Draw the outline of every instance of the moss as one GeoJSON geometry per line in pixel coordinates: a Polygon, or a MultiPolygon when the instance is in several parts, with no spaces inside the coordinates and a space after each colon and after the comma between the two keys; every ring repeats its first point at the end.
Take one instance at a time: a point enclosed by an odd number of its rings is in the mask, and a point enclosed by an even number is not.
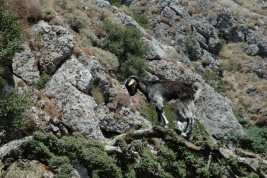
{"type": "Polygon", "coordinates": [[[96,87],[97,88],[93,88],[91,92],[92,95],[95,101],[98,105],[103,103],[104,101],[104,97],[102,93],[101,92],[100,88],[96,87]]]}

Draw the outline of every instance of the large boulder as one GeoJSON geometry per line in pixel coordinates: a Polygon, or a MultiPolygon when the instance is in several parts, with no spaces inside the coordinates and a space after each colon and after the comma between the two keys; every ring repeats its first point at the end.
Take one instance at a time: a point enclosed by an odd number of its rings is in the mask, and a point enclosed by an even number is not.
{"type": "Polygon", "coordinates": [[[51,74],[55,72],[59,65],[61,65],[64,61],[64,60],[72,55],[75,43],[75,38],[71,35],[67,29],[60,26],[54,25],[51,26],[47,24],[47,23],[43,21],[39,21],[38,24],[37,24],[33,26],[33,30],[34,34],[31,40],[30,40],[32,48],[35,52],[37,58],[38,58],[39,62],[39,66],[40,66],[42,71],[44,71],[48,74],[51,74]]]}
{"type": "Polygon", "coordinates": [[[196,103],[197,111],[195,115],[198,121],[203,124],[207,132],[215,138],[220,139],[226,138],[228,134],[232,131],[239,132],[237,133],[245,134],[242,127],[233,114],[231,102],[229,99],[223,96],[218,93],[211,87],[204,82],[200,75],[194,73],[188,69],[184,69],[181,64],[174,64],[169,62],[163,61],[149,61],[148,63],[150,72],[155,75],[159,77],[160,79],[177,80],[185,82],[200,82],[204,86],[204,90],[202,91],[200,96],[196,103]]]}
{"type": "Polygon", "coordinates": [[[28,46],[29,45],[25,42],[22,46],[24,49],[24,51],[23,51],[14,55],[12,63],[13,73],[20,77],[24,81],[28,84],[30,84],[34,81],[36,81],[39,77],[40,76],[37,63],[35,62],[35,58],[33,54],[28,46]]]}
{"type": "Polygon", "coordinates": [[[92,75],[88,69],[76,59],[72,57],[65,62],[57,71],[53,76],[50,81],[46,84],[45,89],[47,97],[52,100],[52,101],[61,112],[61,119],[62,123],[70,128],[74,131],[79,131],[87,137],[92,137],[96,139],[104,139],[102,134],[98,125],[99,121],[95,115],[95,110],[97,105],[92,97],[88,93],[93,86],[93,79],[92,75]]]}

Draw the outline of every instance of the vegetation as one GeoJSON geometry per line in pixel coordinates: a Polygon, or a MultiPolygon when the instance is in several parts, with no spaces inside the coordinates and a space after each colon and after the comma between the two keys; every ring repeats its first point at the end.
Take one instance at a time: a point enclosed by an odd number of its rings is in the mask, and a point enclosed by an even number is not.
{"type": "Polygon", "coordinates": [[[145,62],[145,54],[148,48],[141,40],[142,35],[137,29],[131,26],[121,26],[108,22],[104,22],[102,28],[107,34],[107,36],[103,43],[103,48],[113,53],[118,57],[119,63],[118,71],[122,76],[127,77],[131,75],[144,76],[146,75],[147,66],[145,62]]]}
{"type": "Polygon", "coordinates": [[[93,139],[85,139],[83,135],[79,133],[73,133],[73,135],[69,137],[64,137],[61,139],[57,139],[52,133],[46,134],[39,132],[34,132],[34,139],[23,143],[18,149],[14,149],[11,153],[11,157],[7,158],[6,161],[7,163],[13,162],[19,158],[28,159],[32,160],[33,159],[43,163],[49,166],[50,170],[56,173],[56,177],[70,177],[73,173],[73,169],[71,163],[72,162],[77,160],[89,170],[91,170],[93,177],[122,177],[120,169],[114,164],[112,160],[107,154],[104,150],[104,146],[99,142],[93,139]]]}
{"type": "Polygon", "coordinates": [[[11,140],[16,139],[22,126],[24,118],[22,115],[25,109],[30,108],[31,104],[32,105],[30,93],[26,91],[22,93],[20,93],[14,89],[10,89],[12,90],[6,91],[2,90],[1,94],[0,107],[0,121],[1,119],[0,126],[0,146],[6,143],[11,140]]]}
{"type": "Polygon", "coordinates": [[[150,29],[150,26],[148,24],[148,19],[146,15],[144,14],[140,14],[133,12],[133,17],[138,24],[145,29],[150,29]]]}
{"type": "MultiPolygon", "coordinates": [[[[144,117],[145,119],[149,120],[152,124],[156,124],[158,120],[158,114],[157,114],[155,106],[151,104],[150,104],[146,107],[142,107],[142,111],[141,113],[144,117]]],[[[164,108],[165,115],[169,122],[168,127],[172,129],[175,129],[176,126],[175,122],[178,116],[177,115],[170,107],[166,106],[164,108]]]]}
{"type": "Polygon", "coordinates": [[[202,74],[202,78],[210,85],[218,92],[220,92],[225,93],[227,90],[227,85],[225,85],[222,79],[217,75],[213,72],[205,72],[202,74]]]}
{"type": "Polygon", "coordinates": [[[192,59],[193,61],[198,59],[199,57],[199,51],[200,47],[196,37],[196,34],[192,32],[188,32],[185,38],[185,42],[184,42],[186,49],[187,54],[191,61],[192,59]]]}
{"type": "Polygon", "coordinates": [[[45,84],[49,81],[51,77],[45,73],[43,72],[40,76],[38,80],[34,82],[33,82],[32,86],[37,89],[39,90],[45,87],[45,84]]]}
{"type": "Polygon", "coordinates": [[[105,67],[106,70],[111,71],[109,70],[116,71],[117,71],[119,64],[118,58],[112,53],[108,51],[103,50],[100,48],[94,47],[90,47],[88,48],[89,50],[91,55],[96,56],[99,61],[103,67],[105,67]]]}
{"type": "Polygon", "coordinates": [[[25,37],[23,33],[22,34],[23,28],[23,23],[21,20],[17,20],[17,19],[12,10],[10,7],[4,4],[0,8],[0,25],[1,23],[0,30],[0,65],[2,65],[7,62],[11,61],[14,54],[17,52],[22,50],[21,46],[25,39],[25,37]]]}
{"type": "Polygon", "coordinates": [[[5,4],[0,7],[0,25],[1,23],[0,32],[0,83],[0,121],[0,146],[11,140],[16,139],[17,136],[24,118],[23,118],[22,114],[25,109],[31,107],[31,97],[30,92],[26,91],[24,92],[18,91],[14,89],[4,90],[3,87],[5,83],[5,79],[3,78],[3,74],[15,53],[20,51],[23,49],[21,46],[25,39],[23,32],[23,21],[17,19],[13,10],[10,6],[5,4]]]}
{"type": "Polygon", "coordinates": [[[96,87],[92,89],[91,93],[94,99],[97,104],[102,104],[104,101],[104,97],[102,93],[101,94],[101,89],[98,87],[96,87]]]}
{"type": "MultiPolygon", "coordinates": [[[[89,177],[179,177],[220,177],[224,176],[231,177],[232,173],[232,169],[237,176],[244,176],[255,172],[240,164],[232,157],[227,159],[219,157],[216,147],[212,147],[208,144],[205,144],[207,149],[196,151],[188,149],[184,143],[184,139],[180,137],[171,129],[166,129],[158,126],[153,128],[154,133],[160,138],[151,137],[141,138],[140,140],[130,139],[132,133],[128,133],[126,140],[122,139],[117,139],[117,145],[122,153],[112,153],[109,155],[105,152],[103,144],[93,139],[86,139],[81,133],[75,132],[69,137],[56,138],[52,133],[44,134],[40,132],[35,132],[33,140],[25,141],[20,147],[13,149],[9,155],[2,160],[6,167],[19,159],[23,162],[24,159],[37,160],[42,163],[48,165],[50,170],[56,174],[56,177],[68,177],[73,174],[72,162],[78,162],[90,171],[89,177]],[[158,154],[154,155],[149,149],[148,144],[155,145],[158,154]],[[164,145],[156,144],[160,139],[164,140],[164,145]],[[212,152],[213,157],[208,156],[212,152]]],[[[208,140],[202,140],[203,142],[208,143],[208,140]]]]}
{"type": "Polygon", "coordinates": [[[267,132],[265,128],[259,128],[255,126],[251,126],[244,129],[246,134],[244,135],[239,134],[235,133],[231,133],[229,136],[229,140],[230,140],[234,143],[239,147],[245,148],[257,153],[265,153],[267,149],[267,142],[266,144],[267,136],[267,132]]]}

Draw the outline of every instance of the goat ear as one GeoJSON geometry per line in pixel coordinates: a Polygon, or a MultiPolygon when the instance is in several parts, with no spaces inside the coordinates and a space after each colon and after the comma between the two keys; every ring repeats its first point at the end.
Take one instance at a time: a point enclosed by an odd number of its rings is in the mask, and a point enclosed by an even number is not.
{"type": "Polygon", "coordinates": [[[128,85],[129,86],[135,83],[136,81],[133,79],[131,79],[128,85]]]}

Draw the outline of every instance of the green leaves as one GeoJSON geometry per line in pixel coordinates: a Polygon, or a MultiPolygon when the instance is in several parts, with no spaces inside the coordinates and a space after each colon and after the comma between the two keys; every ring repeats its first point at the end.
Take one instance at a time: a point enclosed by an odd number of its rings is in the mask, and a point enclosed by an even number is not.
{"type": "Polygon", "coordinates": [[[141,41],[142,34],[134,27],[130,26],[121,26],[107,22],[104,22],[102,28],[107,34],[107,36],[103,43],[102,47],[107,50],[113,53],[118,57],[119,61],[119,67],[118,72],[125,75],[124,77],[127,77],[131,75],[145,76],[146,74],[145,72],[147,68],[145,61],[145,55],[149,47],[141,41]]]}
{"type": "Polygon", "coordinates": [[[14,54],[22,50],[21,46],[25,39],[25,37],[23,33],[22,34],[23,28],[23,22],[19,20],[17,20],[15,15],[14,14],[7,5],[4,5],[0,7],[0,25],[1,23],[0,30],[0,64],[11,61],[14,54]]]}

